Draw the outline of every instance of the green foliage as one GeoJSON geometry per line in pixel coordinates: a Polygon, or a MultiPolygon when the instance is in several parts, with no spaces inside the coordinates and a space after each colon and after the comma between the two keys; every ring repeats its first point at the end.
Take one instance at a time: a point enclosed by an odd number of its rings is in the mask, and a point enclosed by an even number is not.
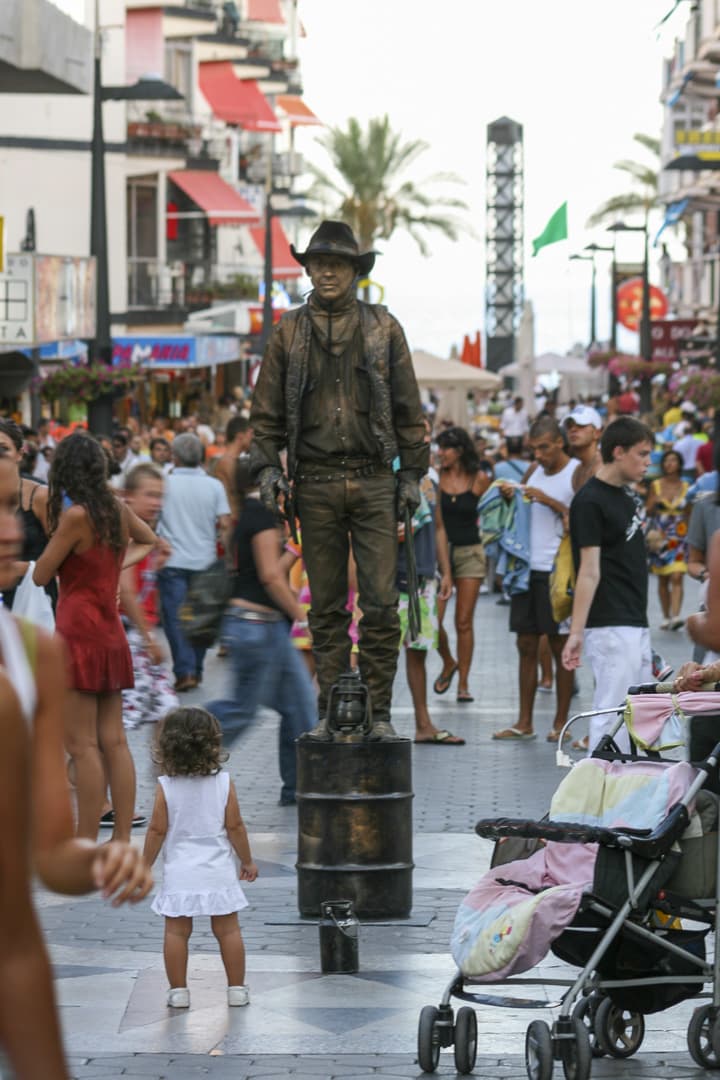
{"type": "Polygon", "coordinates": [[[209,290],[215,300],[223,298],[231,300],[250,299],[257,299],[258,293],[258,283],[256,278],[246,274],[236,274],[226,281],[220,282],[213,282],[209,290]]]}
{"type": "Polygon", "coordinates": [[[625,214],[642,213],[646,221],[650,211],[657,203],[658,199],[660,164],[660,141],[654,137],[639,133],[633,136],[635,141],[652,155],[655,160],[650,165],[626,159],[616,162],[613,167],[629,175],[640,190],[632,189],[606,200],[591,216],[587,222],[587,228],[615,220],[625,214]]]}
{"type": "Polygon", "coordinates": [[[418,183],[399,177],[430,147],[422,140],[403,141],[401,134],[390,129],[390,119],[386,116],[370,120],[365,131],[356,118],[349,118],[346,128],[334,127],[318,140],[328,153],[338,178],[333,177],[313,166],[309,167],[314,179],[307,198],[322,207],[321,214],[336,216],[350,225],[357,237],[361,250],[371,249],[377,239],[389,239],[396,229],[404,229],[414,239],[423,255],[430,254],[423,232],[436,230],[455,242],[462,231],[469,231],[460,218],[445,211],[465,211],[468,207],[462,200],[433,193],[431,187],[439,183],[461,183],[458,177],[445,173],[435,174],[418,183]]]}
{"type": "Polygon", "coordinates": [[[42,396],[49,401],[57,400],[63,398],[69,400],[92,401],[108,393],[117,395],[129,392],[147,374],[141,366],[121,367],[112,367],[100,364],[68,365],[57,369],[40,380],[39,389],[42,396]]]}

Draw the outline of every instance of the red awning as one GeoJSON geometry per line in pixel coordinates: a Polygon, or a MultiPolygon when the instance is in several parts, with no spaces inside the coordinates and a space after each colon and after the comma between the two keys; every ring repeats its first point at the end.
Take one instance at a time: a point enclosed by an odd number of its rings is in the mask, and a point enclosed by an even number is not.
{"type": "Polygon", "coordinates": [[[263,132],[280,132],[282,129],[269,103],[259,88],[255,80],[241,80],[237,78],[232,62],[227,61],[200,63],[199,85],[215,116],[227,123],[237,125],[245,130],[263,132]]]}
{"type": "Polygon", "coordinates": [[[295,95],[277,95],[276,100],[276,105],[286,114],[292,126],[319,125],[322,123],[301,98],[295,95]]]}
{"type": "MultiPolygon", "coordinates": [[[[303,274],[303,269],[291,255],[288,239],[280,221],[274,216],[271,225],[273,277],[277,279],[285,279],[299,277],[303,274]]],[[[265,228],[262,226],[249,229],[253,240],[263,258],[265,254],[265,228]]]]}
{"type": "MultiPolygon", "coordinates": [[[[259,219],[256,210],[215,172],[202,170],[183,170],[168,173],[168,178],[186,193],[206,214],[211,226],[226,225],[256,225],[259,219]]],[[[183,214],[179,212],[178,217],[182,218],[183,214]]]]}
{"type": "Polygon", "coordinates": [[[282,12],[279,0],[248,0],[247,5],[247,17],[248,21],[256,21],[275,24],[285,24],[285,19],[282,12]]]}

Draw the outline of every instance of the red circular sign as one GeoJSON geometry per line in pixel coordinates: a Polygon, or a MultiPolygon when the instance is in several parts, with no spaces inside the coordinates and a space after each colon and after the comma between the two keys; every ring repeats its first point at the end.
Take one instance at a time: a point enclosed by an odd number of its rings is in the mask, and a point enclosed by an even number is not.
{"type": "MultiPolygon", "coordinates": [[[[625,327],[633,331],[638,331],[642,313],[643,287],[642,277],[627,279],[617,290],[617,313],[618,321],[625,327]]],[[[665,295],[657,286],[649,285],[650,319],[663,319],[669,309],[668,301],[665,295]]]]}

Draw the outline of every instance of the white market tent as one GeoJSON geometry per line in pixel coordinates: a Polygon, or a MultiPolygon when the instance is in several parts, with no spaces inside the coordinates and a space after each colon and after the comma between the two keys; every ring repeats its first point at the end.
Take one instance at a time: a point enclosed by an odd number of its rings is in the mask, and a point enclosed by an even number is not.
{"type": "MultiPolygon", "coordinates": [[[[567,401],[580,395],[601,395],[606,388],[607,374],[603,368],[590,369],[584,356],[565,355],[549,352],[533,358],[535,380],[540,382],[543,375],[556,375],[560,380],[559,401],[567,401]]],[[[503,367],[502,375],[518,379],[521,373],[521,367],[517,362],[503,367]]]]}
{"type": "Polygon", "coordinates": [[[502,378],[491,372],[452,360],[445,360],[421,350],[413,350],[412,361],[420,390],[437,391],[440,401],[437,412],[437,420],[448,420],[459,426],[468,427],[469,419],[467,394],[473,391],[488,393],[500,388],[502,384],[502,378]]]}
{"type": "Polygon", "coordinates": [[[413,365],[419,386],[424,388],[442,390],[458,388],[468,391],[474,390],[484,393],[491,392],[502,387],[502,378],[494,373],[453,360],[441,358],[421,350],[414,350],[412,354],[413,365]]]}

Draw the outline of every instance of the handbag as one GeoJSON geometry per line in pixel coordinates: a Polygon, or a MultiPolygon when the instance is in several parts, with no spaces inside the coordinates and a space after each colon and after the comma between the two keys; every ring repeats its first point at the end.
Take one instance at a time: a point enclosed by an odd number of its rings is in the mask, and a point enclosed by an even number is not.
{"type": "Polygon", "coordinates": [[[19,616],[51,633],[55,631],[55,619],[51,601],[44,588],[34,583],[33,574],[35,563],[31,561],[20,583],[16,589],[11,610],[14,615],[19,616]]]}
{"type": "Polygon", "coordinates": [[[549,580],[551,605],[553,618],[558,624],[571,617],[576,575],[570,536],[567,532],[562,538],[556,554],[549,580]]]}
{"type": "Polygon", "coordinates": [[[232,592],[232,577],[224,560],[217,560],[204,570],[195,572],[191,579],[185,599],[179,609],[180,628],[183,634],[193,646],[209,648],[218,640],[225,611],[232,592]]]}

